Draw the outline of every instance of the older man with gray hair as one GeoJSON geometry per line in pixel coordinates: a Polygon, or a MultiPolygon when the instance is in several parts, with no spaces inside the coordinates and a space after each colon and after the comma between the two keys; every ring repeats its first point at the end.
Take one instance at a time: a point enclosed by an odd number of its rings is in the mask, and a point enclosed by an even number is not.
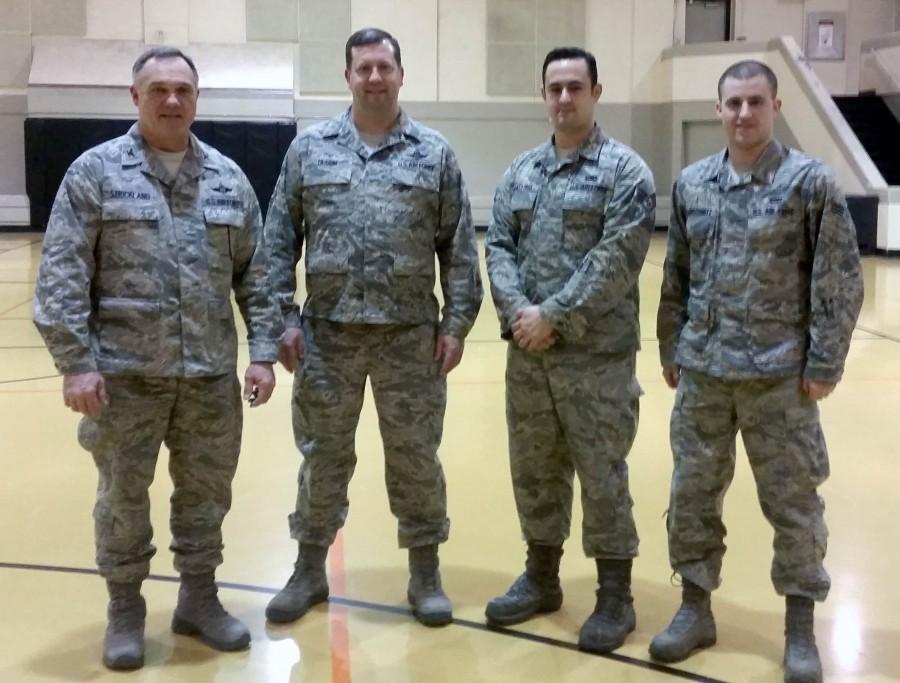
{"type": "Polygon", "coordinates": [[[251,361],[245,375],[244,396],[257,405],[267,402],[275,383],[272,367],[281,331],[281,316],[269,292],[258,202],[246,177],[234,162],[198,140],[188,131],[196,113],[199,75],[191,59],[175,48],[150,48],[134,64],[131,97],[138,110],[138,121],[127,134],[88,150],[71,165],[59,189],[47,229],[35,295],[34,319],[62,376],[64,404],[83,415],[78,432],[80,444],[92,453],[100,475],[94,512],[97,562],[110,596],[102,662],[111,669],[134,669],[143,665],[145,604],[140,591],[154,555],[148,489],[152,482],[160,445],[166,443],[174,489],[171,499],[172,552],[181,583],[172,626],[175,633],[200,636],[211,647],[222,650],[244,649],[251,639],[245,626],[226,612],[218,600],[213,571],[222,561],[221,523],[231,504],[231,483],[238,461],[242,422],[239,379],[235,376],[237,340],[230,298],[232,288],[247,326],[251,361]]]}

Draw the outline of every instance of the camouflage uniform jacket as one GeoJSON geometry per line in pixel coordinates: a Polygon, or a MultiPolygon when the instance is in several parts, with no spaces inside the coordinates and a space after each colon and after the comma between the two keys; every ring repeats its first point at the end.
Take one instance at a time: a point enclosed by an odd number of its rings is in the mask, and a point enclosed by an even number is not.
{"type": "Polygon", "coordinates": [[[266,238],[272,258],[271,280],[287,326],[300,327],[300,308],[295,304],[296,268],[305,246],[306,299],[302,315],[339,322],[374,324],[425,324],[438,322],[438,303],[434,294],[436,253],[444,302],[440,323],[441,332],[464,338],[473,324],[483,297],[475,235],[468,198],[456,159],[444,137],[401,114],[397,124],[377,149],[371,151],[361,140],[348,112],[300,132],[287,151],[266,219],[266,238]]]}
{"type": "Polygon", "coordinates": [[[685,168],[675,183],[657,329],[662,365],[684,367],[727,379],[798,375],[813,380],[838,382],[864,294],[855,230],[844,198],[824,164],[773,140],[750,171],[738,175],[728,163],[726,150],[685,168]]]}
{"type": "Polygon", "coordinates": [[[172,183],[162,162],[145,147],[136,123],[125,135],[95,147],[78,158],[68,170],[57,194],[47,229],[35,293],[34,320],[62,374],[89,372],[151,376],[211,376],[235,371],[237,341],[230,297],[232,286],[247,328],[252,361],[275,361],[282,322],[268,284],[259,206],[250,184],[236,164],[193,136],[176,179],[172,183]]]}
{"type": "Polygon", "coordinates": [[[558,161],[552,140],[517,157],[504,175],[495,193],[492,219],[486,239],[488,273],[503,335],[507,337],[516,312],[525,307],[539,303],[542,314],[559,334],[561,343],[600,353],[623,353],[639,348],[639,296],[637,282],[655,223],[655,188],[650,170],[633,150],[603,134],[596,126],[591,136],[573,156],[558,161]]]}

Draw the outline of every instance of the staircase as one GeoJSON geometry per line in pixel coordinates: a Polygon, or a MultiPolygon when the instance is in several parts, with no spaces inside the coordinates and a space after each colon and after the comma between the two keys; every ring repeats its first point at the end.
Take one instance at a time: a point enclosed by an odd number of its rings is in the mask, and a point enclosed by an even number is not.
{"type": "Polygon", "coordinates": [[[892,186],[900,186],[900,123],[894,116],[881,97],[873,94],[865,94],[858,96],[847,96],[833,97],[837,106],[887,183],[892,186]]]}

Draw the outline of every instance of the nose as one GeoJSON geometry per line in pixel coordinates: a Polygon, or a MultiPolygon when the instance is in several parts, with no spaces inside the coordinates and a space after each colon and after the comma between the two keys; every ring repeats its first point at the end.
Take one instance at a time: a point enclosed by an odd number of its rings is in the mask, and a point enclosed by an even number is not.
{"type": "Polygon", "coordinates": [[[749,102],[742,102],[739,112],[739,118],[744,119],[749,118],[751,114],[751,108],[749,102]]]}
{"type": "Polygon", "coordinates": [[[165,99],[165,105],[170,107],[175,106],[180,106],[180,101],[177,95],[173,92],[170,93],[168,93],[165,99]]]}
{"type": "Polygon", "coordinates": [[[560,102],[566,103],[571,101],[571,95],[567,88],[563,88],[560,94],[560,102]]]}
{"type": "Polygon", "coordinates": [[[382,74],[381,74],[379,69],[375,68],[371,70],[369,79],[370,81],[379,82],[383,80],[382,74]]]}

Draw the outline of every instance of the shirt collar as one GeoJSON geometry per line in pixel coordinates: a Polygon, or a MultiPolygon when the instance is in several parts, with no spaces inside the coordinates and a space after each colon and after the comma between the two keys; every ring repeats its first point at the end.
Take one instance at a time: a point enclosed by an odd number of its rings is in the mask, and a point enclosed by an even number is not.
{"type": "Polygon", "coordinates": [[[752,183],[771,185],[788,151],[778,140],[773,138],[762,151],[750,169],[743,172],[737,172],[729,162],[729,157],[727,148],[720,154],[719,162],[714,168],[714,173],[710,179],[717,180],[724,189],[752,183]]]}

